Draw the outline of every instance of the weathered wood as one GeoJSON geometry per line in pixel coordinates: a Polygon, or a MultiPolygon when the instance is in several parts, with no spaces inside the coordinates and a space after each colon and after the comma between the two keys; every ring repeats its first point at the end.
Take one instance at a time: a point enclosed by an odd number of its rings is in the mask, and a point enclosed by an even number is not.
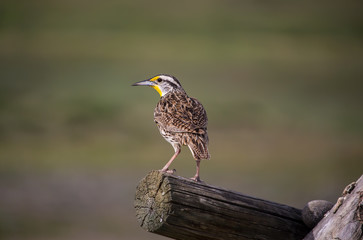
{"type": "Polygon", "coordinates": [[[347,186],[343,192],[342,198],[340,197],[335,205],[304,239],[305,240],[329,240],[333,239],[342,240],[363,240],[363,174],[357,181],[347,186]]]}
{"type": "Polygon", "coordinates": [[[302,210],[302,219],[306,226],[312,229],[323,219],[325,215],[334,205],[333,203],[325,200],[314,200],[309,202],[308,202],[302,210]]]}
{"type": "Polygon", "coordinates": [[[301,216],[301,210],[284,205],[263,200],[202,183],[152,170],[137,186],[135,201],[136,214],[141,227],[148,231],[175,239],[186,240],[208,240],[249,239],[277,240],[302,239],[309,231],[302,221],[301,216]]]}

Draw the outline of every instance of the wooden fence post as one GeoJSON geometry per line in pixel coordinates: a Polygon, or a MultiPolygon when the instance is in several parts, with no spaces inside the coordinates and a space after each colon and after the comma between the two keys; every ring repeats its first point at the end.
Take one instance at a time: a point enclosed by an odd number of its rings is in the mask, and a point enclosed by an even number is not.
{"type": "Polygon", "coordinates": [[[363,240],[363,174],[357,181],[350,184],[345,188],[342,195],[334,206],[325,216],[303,240],[329,240],[333,239],[340,240],[363,240]]]}
{"type": "Polygon", "coordinates": [[[163,173],[159,171],[151,171],[137,186],[135,201],[136,214],[141,227],[148,231],[175,239],[184,240],[223,240],[236,239],[291,240],[303,239],[309,230],[304,224],[301,217],[301,210],[288,206],[256,198],[202,183],[198,183],[191,180],[163,173]]]}

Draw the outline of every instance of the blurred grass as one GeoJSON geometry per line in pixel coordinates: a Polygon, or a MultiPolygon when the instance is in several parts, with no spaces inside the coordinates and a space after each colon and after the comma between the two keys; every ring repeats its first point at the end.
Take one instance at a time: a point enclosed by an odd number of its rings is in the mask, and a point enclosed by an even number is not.
{"type": "MultiPolygon", "coordinates": [[[[204,104],[209,116],[210,149],[213,159],[202,163],[202,178],[209,183],[243,192],[251,195],[300,207],[313,198],[335,201],[345,185],[362,175],[363,139],[362,83],[363,75],[363,28],[362,3],[354,1],[290,2],[190,1],[182,2],[154,1],[32,1],[1,1],[0,7],[0,192],[2,196],[0,214],[0,237],[6,239],[88,239],[92,235],[96,239],[161,239],[140,230],[133,215],[132,203],[134,188],[141,177],[151,170],[161,168],[172,153],[172,148],[160,137],[152,120],[153,109],[158,99],[157,93],[148,88],[130,88],[132,83],[160,73],[168,73],[177,76],[190,96],[196,97],[204,104]],[[40,206],[42,201],[49,208],[45,213],[40,206]],[[42,199],[49,195],[56,200],[42,199]],[[81,197],[71,191],[80,191],[81,197]],[[102,199],[108,204],[99,205],[102,199]],[[98,186],[100,179],[104,186],[98,186]],[[100,199],[94,195],[106,196],[100,199]],[[80,211],[73,211],[77,205],[80,211]],[[63,191],[55,190],[60,186],[63,191]]],[[[174,166],[182,176],[193,176],[195,165],[188,150],[184,149],[174,166]]]]}

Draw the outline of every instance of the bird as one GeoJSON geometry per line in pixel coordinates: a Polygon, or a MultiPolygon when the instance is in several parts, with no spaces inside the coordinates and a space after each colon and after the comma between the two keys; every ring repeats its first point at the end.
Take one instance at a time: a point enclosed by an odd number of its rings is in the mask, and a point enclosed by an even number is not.
{"type": "Polygon", "coordinates": [[[201,103],[196,98],[190,97],[187,94],[176,77],[166,74],[160,74],[145,80],[135,83],[131,86],[148,86],[153,88],[159,93],[160,98],[154,110],[154,120],[160,133],[164,139],[172,145],[175,153],[160,171],[169,173],[174,172],[168,169],[172,163],[180,153],[182,146],[188,146],[196,162],[196,174],[191,179],[200,183],[200,162],[204,159],[210,159],[210,154],[208,148],[209,139],[208,137],[207,128],[208,120],[206,111],[201,103]]]}

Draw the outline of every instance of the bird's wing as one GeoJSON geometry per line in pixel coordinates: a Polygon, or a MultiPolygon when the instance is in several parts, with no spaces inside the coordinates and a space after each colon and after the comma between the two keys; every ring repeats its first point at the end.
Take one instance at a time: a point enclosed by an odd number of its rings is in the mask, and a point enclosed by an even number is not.
{"type": "Polygon", "coordinates": [[[197,99],[188,97],[185,93],[173,93],[168,96],[161,98],[155,109],[154,115],[154,119],[161,127],[167,131],[174,132],[184,132],[202,134],[206,133],[207,123],[208,121],[206,112],[203,106],[197,99]]]}

